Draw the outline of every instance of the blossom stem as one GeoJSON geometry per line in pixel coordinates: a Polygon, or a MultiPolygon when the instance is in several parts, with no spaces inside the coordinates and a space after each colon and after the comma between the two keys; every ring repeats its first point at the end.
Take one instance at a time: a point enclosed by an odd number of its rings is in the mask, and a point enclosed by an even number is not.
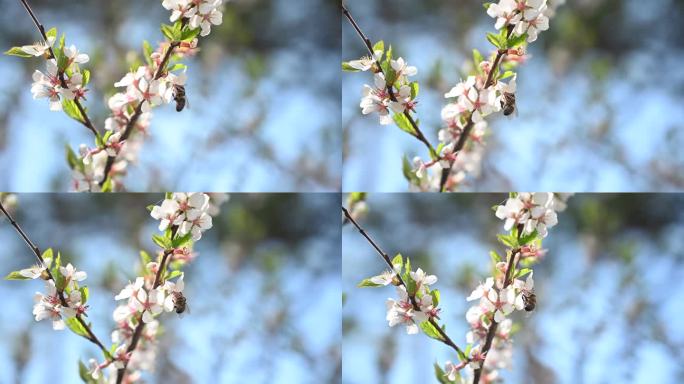
{"type": "MultiPolygon", "coordinates": [[[[494,81],[494,74],[498,72],[500,63],[508,50],[506,49],[499,49],[493,63],[484,85],[484,89],[486,89],[493,85],[494,81]]],[[[474,125],[472,120],[472,116],[469,116],[466,125],[453,150],[453,154],[458,154],[464,147],[474,125]]],[[[443,168],[440,181],[440,186],[439,191],[444,192],[449,175],[456,160],[450,162],[448,168],[443,168]]],[[[513,26],[509,25],[507,28],[507,37],[508,39],[513,31],[513,26]]]]}
{"type": "MultiPolygon", "coordinates": [[[[429,149],[431,156],[439,157],[435,149],[419,128],[418,125],[408,110],[402,112],[409,122],[414,132],[410,134],[423,143],[429,149]]],[[[348,20],[364,43],[369,53],[371,58],[375,57],[371,40],[364,34],[346,6],[342,2],[342,11],[344,15],[348,20]]],[[[386,87],[391,101],[397,102],[397,101],[393,88],[393,84],[387,84],[386,87]]],[[[384,75],[383,69],[377,64],[378,71],[384,75]]]]}
{"type": "MultiPolygon", "coordinates": [[[[126,351],[127,354],[134,352],[141,337],[145,324],[142,319],[144,313],[141,313],[137,319],[137,324],[132,337],[131,342],[126,351]]],[[[152,289],[156,289],[161,285],[163,276],[166,268],[168,257],[173,253],[173,249],[169,249],[164,251],[161,261],[156,274],[152,289]]],[[[123,368],[117,369],[117,376],[116,383],[121,384],[123,381],[129,360],[125,360],[123,368]]],[[[175,237],[178,227],[173,225],[171,238],[175,237]]]]}
{"type": "MultiPolygon", "coordinates": [[[[142,113],[142,109],[143,103],[147,101],[142,99],[136,107],[121,136],[120,141],[122,142],[128,139],[131,134],[136,123],[142,113]]],[[[158,67],[153,79],[158,80],[164,72],[172,54],[176,47],[180,46],[180,41],[175,41],[171,43],[158,67]]],[[[116,156],[109,156],[105,166],[103,179],[99,182],[100,186],[103,186],[109,176],[112,167],[116,159],[116,156]]]]}
{"type": "MultiPolygon", "coordinates": [[[[346,208],[342,205],[342,210],[346,219],[354,225],[359,232],[377,252],[382,258],[392,271],[395,269],[388,254],[382,250],[370,236],[353,218],[346,208]]],[[[461,361],[466,361],[469,359],[465,354],[449,336],[439,324],[433,318],[429,318],[429,322],[439,333],[441,337],[440,341],[447,345],[456,351],[461,361]]],[[[420,311],[420,307],[417,302],[414,294],[408,294],[408,288],[407,293],[414,309],[420,311]]],[[[400,285],[406,288],[406,284],[400,274],[395,274],[398,280],[400,285]]]]}
{"type": "MultiPolygon", "coordinates": [[[[41,265],[46,267],[45,271],[47,274],[49,279],[56,283],[56,281],[52,273],[45,263],[39,248],[33,243],[25,232],[0,202],[0,211],[6,216],[10,223],[20,235],[29,248],[30,248],[41,265]]],[[[94,333],[89,325],[85,321],[80,314],[76,313],[75,317],[80,324],[86,331],[88,335],[86,339],[97,345],[107,357],[111,356],[109,352],[94,333]]],[[[63,290],[56,289],[56,291],[61,304],[65,307],[69,306],[64,296],[63,290]]]]}
{"type": "MultiPolygon", "coordinates": [[[[486,337],[484,346],[481,351],[482,354],[485,358],[482,362],[480,368],[476,369],[474,372],[473,384],[478,384],[480,379],[486,358],[488,352],[491,348],[499,324],[492,318],[486,337]]],[[[513,277],[513,272],[516,268],[517,262],[521,257],[517,257],[520,250],[518,247],[511,250],[507,260],[507,266],[502,289],[504,289],[511,284],[513,277]]],[[[524,229],[523,225],[518,225],[517,227],[518,237],[518,241],[520,238],[524,229]]]]}
{"type": "MultiPolygon", "coordinates": [[[[55,59],[56,57],[52,48],[47,42],[48,38],[44,26],[40,23],[35,14],[26,0],[20,0],[20,1],[27,12],[32,19],[35,25],[39,31],[43,40],[48,47],[48,51],[50,56],[49,59],[55,59]]],[[[83,120],[80,122],[95,135],[96,138],[100,136],[97,129],[92,122],[85,109],[80,102],[78,98],[74,98],[73,100],[83,120]]],[[[58,75],[62,88],[68,88],[63,71],[58,70],[58,75]]]]}

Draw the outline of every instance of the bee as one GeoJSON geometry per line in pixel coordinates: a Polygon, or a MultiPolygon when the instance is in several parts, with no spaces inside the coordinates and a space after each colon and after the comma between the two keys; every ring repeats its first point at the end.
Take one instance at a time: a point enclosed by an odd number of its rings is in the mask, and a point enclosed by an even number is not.
{"type": "Polygon", "coordinates": [[[187,311],[188,311],[189,314],[189,307],[187,304],[187,300],[183,295],[181,292],[172,292],[173,297],[174,309],[176,313],[180,315],[187,311]]]}
{"type": "Polygon", "coordinates": [[[512,93],[504,92],[503,95],[501,102],[501,106],[503,110],[503,114],[506,116],[512,115],[511,114],[516,111],[516,99],[515,94],[512,93]]]}
{"type": "Polygon", "coordinates": [[[183,85],[175,84],[173,86],[174,91],[173,92],[174,101],[176,102],[176,110],[177,112],[181,112],[185,107],[187,103],[187,100],[185,88],[183,85]]]}
{"type": "Polygon", "coordinates": [[[529,291],[523,291],[522,297],[525,311],[530,312],[535,310],[536,306],[536,294],[534,293],[534,289],[529,291]]]}

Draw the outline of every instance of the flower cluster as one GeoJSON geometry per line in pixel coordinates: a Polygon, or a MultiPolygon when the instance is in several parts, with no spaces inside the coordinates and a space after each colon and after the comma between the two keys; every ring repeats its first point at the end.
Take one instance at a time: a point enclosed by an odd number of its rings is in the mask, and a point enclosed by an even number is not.
{"type": "Polygon", "coordinates": [[[373,85],[364,85],[363,94],[360,104],[363,114],[378,113],[380,124],[385,125],[392,123],[393,119],[391,113],[400,114],[407,112],[414,112],[417,102],[418,84],[409,80],[409,77],[417,75],[417,67],[409,65],[402,57],[393,60],[391,46],[385,53],[384,44],[381,40],[373,47],[374,53],[373,57],[364,57],[358,60],[354,60],[344,63],[344,69],[352,71],[373,71],[373,85]]]}
{"type": "Polygon", "coordinates": [[[69,148],[67,157],[72,173],[72,188],[77,191],[116,191],[124,189],[120,178],[125,175],[128,164],[135,162],[150,123],[151,108],[176,101],[176,111],[181,111],[186,104],[184,85],[186,80],[184,65],[176,61],[197,53],[198,36],[207,36],[211,31],[211,27],[222,23],[222,0],[164,0],[161,6],[172,11],[170,18],[174,25],[162,25],[162,32],[166,38],[155,51],[149,43],[144,43],[144,56],[145,64],[135,67],[119,81],[114,86],[123,89],[110,97],[107,104],[111,112],[105,123],[105,131],[100,133],[87,115],[86,109],[79,101],[85,98],[90,77],[90,71],[80,69],[79,65],[89,62],[89,57],[74,46],[65,46],[65,35],[57,42],[57,30],[53,28],[44,33],[45,41],[8,50],[6,54],[23,57],[44,57],[46,61],[46,72],[34,71],[31,92],[34,98],[48,98],[50,110],[57,111],[63,110],[67,115],[85,125],[95,135],[95,147],[80,144],[78,155],[69,148]]]}
{"type": "Polygon", "coordinates": [[[375,287],[395,285],[398,299],[389,298],[386,303],[387,312],[386,316],[389,326],[404,325],[408,334],[417,334],[423,327],[427,327],[427,333],[435,328],[427,322],[433,319],[439,319],[439,291],[430,289],[430,286],[437,282],[437,277],[426,273],[420,268],[414,271],[411,270],[409,258],[404,261],[402,255],[397,255],[392,261],[393,268],[380,274],[364,280],[358,285],[362,287],[375,287]]]}
{"type": "Polygon", "coordinates": [[[18,271],[16,275],[9,275],[14,279],[45,279],[46,288],[45,293],[37,292],[34,297],[34,303],[33,314],[37,322],[46,319],[52,320],[53,330],[63,330],[66,326],[65,320],[84,314],[88,308],[85,304],[87,300],[87,290],[80,288],[78,284],[87,278],[86,272],[78,271],[70,262],[65,266],[61,266],[61,258],[59,254],[53,268],[53,250],[47,250],[43,255],[43,263],[18,271]],[[52,274],[48,273],[50,269],[52,274]]]}
{"type": "Polygon", "coordinates": [[[557,223],[556,211],[564,211],[569,194],[539,193],[517,193],[511,195],[504,204],[496,207],[496,217],[505,220],[504,228],[511,235],[500,235],[499,240],[510,248],[507,252],[507,260],[503,261],[496,252],[492,252],[494,263],[494,275],[478,285],[466,299],[477,303],[468,309],[465,316],[471,330],[466,334],[469,354],[467,358],[458,363],[446,362],[444,375],[450,382],[471,383],[475,370],[481,370],[481,376],[486,383],[495,382],[499,377],[499,369],[511,368],[512,360],[512,346],[511,335],[513,323],[509,316],[516,310],[532,311],[536,305],[536,297],[534,291],[533,271],[528,267],[537,262],[545,252],[540,248],[542,238],[547,236],[549,228],[557,223]],[[488,350],[483,349],[489,334],[492,333],[492,344],[488,350]]]}
{"type": "Polygon", "coordinates": [[[86,86],[89,80],[89,71],[80,69],[79,64],[86,64],[89,60],[89,55],[80,52],[74,45],[66,46],[64,36],[60,39],[58,46],[54,47],[58,30],[54,28],[46,32],[47,40],[39,43],[12,48],[7,54],[25,57],[44,57],[46,61],[46,71],[35,70],[32,76],[33,83],[31,87],[31,92],[34,99],[47,98],[49,103],[49,110],[54,111],[61,111],[67,107],[67,113],[72,114],[76,113],[70,105],[64,106],[66,101],[84,99],[87,91],[86,86]]]}
{"type": "Polygon", "coordinates": [[[552,8],[547,4],[547,0],[501,0],[497,3],[492,3],[487,10],[487,14],[496,19],[495,28],[499,29],[511,27],[514,36],[526,36],[527,42],[532,42],[536,40],[540,32],[548,29],[549,25],[549,17],[555,13],[555,8],[560,4],[555,4],[552,8]]]}
{"type": "Polygon", "coordinates": [[[201,28],[200,36],[205,36],[210,33],[212,25],[220,25],[222,22],[222,11],[221,11],[223,0],[163,0],[162,5],[165,9],[173,11],[169,21],[174,22],[180,19],[187,19],[190,27],[194,29],[201,28]]]}
{"type": "Polygon", "coordinates": [[[194,242],[200,239],[203,232],[212,227],[212,217],[208,214],[210,197],[203,193],[173,193],[171,197],[164,200],[160,206],[154,206],[151,212],[151,216],[160,221],[159,230],[164,231],[172,226],[178,227],[178,232],[182,237],[190,233],[194,242]]]}

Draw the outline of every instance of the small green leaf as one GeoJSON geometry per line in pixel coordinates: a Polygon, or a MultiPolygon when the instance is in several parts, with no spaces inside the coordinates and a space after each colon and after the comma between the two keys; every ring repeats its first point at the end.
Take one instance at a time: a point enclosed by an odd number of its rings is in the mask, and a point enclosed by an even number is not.
{"type": "Polygon", "coordinates": [[[516,273],[515,277],[518,278],[523,277],[533,271],[529,268],[523,268],[516,273]]]}
{"type": "Polygon", "coordinates": [[[513,76],[514,74],[515,76],[515,72],[508,70],[509,71],[505,71],[499,78],[499,80],[502,80],[513,76]]]}
{"type": "Polygon", "coordinates": [[[110,176],[107,176],[101,188],[101,192],[105,193],[107,192],[111,192],[113,187],[112,180],[110,176]]]}
{"type": "Polygon", "coordinates": [[[496,251],[492,250],[489,253],[491,259],[493,264],[496,264],[501,261],[501,258],[496,251]]]}
{"type": "MultiPolygon", "coordinates": [[[[446,374],[443,369],[442,369],[438,363],[434,363],[434,367],[435,377],[440,384],[449,384],[451,383],[448,379],[446,374]]],[[[460,373],[459,376],[460,378],[460,373]]]]}
{"type": "Polygon", "coordinates": [[[65,320],[65,323],[70,330],[76,334],[87,338],[89,337],[87,332],[86,330],[80,322],[74,317],[65,320]]]}
{"type": "Polygon", "coordinates": [[[147,206],[146,209],[150,212],[154,209],[155,205],[156,204],[151,204],[147,206]]]}
{"type": "Polygon", "coordinates": [[[404,176],[410,183],[414,184],[418,184],[420,181],[416,174],[413,171],[413,169],[411,163],[406,155],[405,154],[402,158],[402,172],[404,176]]]}
{"type": "Polygon", "coordinates": [[[408,118],[407,118],[405,114],[401,113],[398,114],[396,113],[393,114],[393,119],[398,127],[403,131],[408,133],[415,137],[416,133],[408,118]]]}
{"type": "Polygon", "coordinates": [[[197,37],[201,30],[199,27],[194,29],[187,28],[181,33],[180,40],[183,41],[191,41],[196,37],[197,37]]]}
{"type": "Polygon", "coordinates": [[[10,273],[3,279],[8,280],[29,280],[32,278],[24,276],[20,274],[20,271],[14,271],[10,273]]]}
{"type": "Polygon", "coordinates": [[[34,56],[28,53],[24,52],[21,48],[22,47],[12,47],[12,48],[4,52],[5,55],[15,56],[25,58],[35,57],[34,56]]]}
{"type": "Polygon", "coordinates": [[[423,332],[429,337],[438,340],[443,340],[440,333],[439,332],[429,321],[424,321],[420,323],[420,327],[423,332]]]}
{"type": "Polygon", "coordinates": [[[82,75],[82,87],[86,87],[87,85],[90,81],[90,71],[86,69],[84,69],[81,71],[82,75]]]}
{"type": "Polygon", "coordinates": [[[479,65],[484,59],[481,53],[477,49],[473,49],[473,60],[476,68],[479,68],[479,65]]]}
{"type": "Polygon", "coordinates": [[[383,286],[382,284],[378,284],[373,282],[369,279],[368,278],[361,281],[361,282],[357,284],[357,287],[361,288],[366,287],[379,287],[383,286]]]}
{"type": "Polygon", "coordinates": [[[360,70],[351,66],[349,63],[350,62],[342,62],[342,70],[348,72],[359,72],[360,70]]]}
{"type": "Polygon", "coordinates": [[[526,245],[533,241],[537,239],[538,234],[537,230],[534,230],[532,233],[525,235],[522,236],[519,241],[519,245],[526,245]]]}
{"type": "Polygon", "coordinates": [[[53,27],[46,32],[46,36],[49,38],[51,38],[51,37],[56,39],[57,35],[57,29],[54,27],[53,27]]]}
{"type": "Polygon", "coordinates": [[[522,35],[518,36],[512,34],[510,38],[508,38],[507,43],[507,47],[510,48],[515,48],[525,42],[528,36],[526,32],[522,35]]]}
{"type": "Polygon", "coordinates": [[[183,247],[192,241],[192,233],[189,233],[185,235],[184,236],[175,238],[172,242],[172,247],[175,248],[183,247]]]}
{"type": "Polygon", "coordinates": [[[80,287],[79,291],[81,292],[81,296],[82,304],[85,304],[87,301],[89,297],[89,288],[86,286],[82,286],[84,287],[80,287]]]}
{"type": "Polygon", "coordinates": [[[419,92],[419,86],[418,82],[414,81],[415,82],[411,82],[409,85],[411,89],[411,98],[412,100],[416,98],[419,92]]]}
{"type": "Polygon", "coordinates": [[[391,262],[394,267],[399,266],[399,271],[401,271],[401,269],[403,266],[403,257],[400,253],[396,255],[395,256],[391,261],[391,262]]]}
{"type": "Polygon", "coordinates": [[[93,379],[88,369],[85,364],[81,361],[79,359],[79,375],[83,382],[87,384],[93,384],[97,382],[95,379],[93,379]]]}
{"type": "Polygon", "coordinates": [[[379,51],[384,52],[384,41],[381,40],[377,42],[373,45],[373,51],[375,52],[379,51]]]}
{"type": "Polygon", "coordinates": [[[164,36],[170,41],[175,41],[174,34],[174,27],[170,25],[165,24],[161,24],[161,31],[164,36]]]}
{"type": "Polygon", "coordinates": [[[182,273],[183,272],[179,270],[176,270],[169,272],[166,277],[167,280],[169,280],[177,277],[181,275],[182,273]]]}
{"type": "Polygon", "coordinates": [[[155,235],[153,235],[152,239],[154,243],[160,247],[161,248],[165,250],[173,248],[172,243],[169,239],[163,236],[155,235]]]}
{"type": "Polygon", "coordinates": [[[497,234],[497,239],[503,244],[511,248],[515,248],[517,245],[517,239],[513,236],[509,235],[497,234]]]}
{"type": "Polygon", "coordinates": [[[82,115],[80,111],[73,100],[62,98],[62,106],[63,110],[68,116],[77,121],[82,123],[84,120],[82,115]]]}
{"type": "Polygon", "coordinates": [[[45,263],[47,268],[50,268],[52,263],[53,257],[53,252],[52,248],[48,248],[43,252],[41,256],[43,259],[45,263]]]}
{"type": "Polygon", "coordinates": [[[440,299],[440,291],[436,289],[435,289],[431,291],[430,292],[431,297],[432,295],[433,306],[436,307],[439,305],[440,299]]]}
{"type": "Polygon", "coordinates": [[[140,252],[140,257],[143,268],[144,267],[149,263],[151,262],[151,258],[149,254],[146,251],[142,250],[140,252]]]}
{"type": "Polygon", "coordinates": [[[171,66],[168,70],[171,71],[183,70],[187,69],[187,65],[186,65],[182,63],[175,63],[175,64],[171,66]]]}
{"type": "Polygon", "coordinates": [[[500,49],[504,48],[506,42],[502,42],[499,35],[489,32],[487,34],[487,40],[493,45],[497,48],[500,49]]]}
{"type": "Polygon", "coordinates": [[[494,3],[490,2],[485,2],[483,5],[484,8],[487,9],[494,3]]]}

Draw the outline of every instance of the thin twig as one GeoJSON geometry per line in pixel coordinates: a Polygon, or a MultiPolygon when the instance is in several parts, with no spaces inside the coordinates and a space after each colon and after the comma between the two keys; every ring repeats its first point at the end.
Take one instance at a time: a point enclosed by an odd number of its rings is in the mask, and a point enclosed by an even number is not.
{"type": "MultiPolygon", "coordinates": [[[[494,74],[498,72],[501,61],[507,52],[507,49],[499,49],[495,58],[491,69],[484,84],[484,89],[486,89],[493,85],[494,81],[494,74]]],[[[457,155],[464,147],[472,129],[474,126],[472,115],[469,116],[466,124],[452,152],[457,155]]],[[[456,160],[454,160],[449,163],[449,168],[442,168],[439,191],[444,192],[449,175],[456,160]]],[[[513,26],[512,25],[507,28],[507,39],[509,38],[513,30],[513,26]]]]}
{"type": "MultiPolygon", "coordinates": [[[[493,318],[487,333],[483,347],[481,351],[482,355],[486,358],[482,362],[480,367],[474,371],[474,375],[473,384],[478,384],[483,370],[484,365],[488,352],[491,348],[499,324],[493,318]]],[[[512,273],[517,268],[517,262],[521,257],[517,257],[520,252],[520,248],[515,248],[510,251],[507,261],[506,271],[504,277],[504,283],[502,289],[504,289],[510,285],[513,277],[512,273]]],[[[519,241],[524,228],[522,224],[517,226],[518,234],[518,239],[519,241]]]]}
{"type": "MultiPolygon", "coordinates": [[[[364,34],[355,20],[345,5],[343,3],[341,6],[343,14],[348,20],[364,43],[372,59],[376,56],[373,50],[373,45],[370,39],[364,34]]],[[[415,133],[411,134],[426,145],[432,155],[437,156],[439,155],[429,141],[422,132],[408,110],[405,110],[403,113],[411,125],[415,133]]],[[[397,100],[393,90],[393,84],[387,84],[386,87],[392,101],[396,102],[397,100]]],[[[379,73],[385,75],[381,67],[377,65],[379,73]]]]}
{"type": "MultiPolygon", "coordinates": [[[[146,100],[142,100],[136,107],[133,114],[125,127],[120,139],[122,142],[128,139],[137,121],[142,113],[142,107],[146,100]]],[[[174,41],[169,46],[153,78],[154,80],[158,80],[166,69],[169,60],[175,48],[179,46],[181,42],[174,41]]],[[[103,186],[107,179],[117,156],[109,156],[105,166],[103,178],[98,185],[103,186]]]]}
{"type": "MultiPolygon", "coordinates": [[[[33,22],[39,31],[44,42],[48,46],[49,58],[47,59],[55,59],[56,57],[52,48],[47,42],[48,38],[44,26],[38,21],[37,17],[26,0],[20,0],[20,1],[31,18],[33,22]]],[[[78,98],[74,98],[73,100],[83,119],[82,124],[94,134],[96,138],[100,136],[97,129],[92,122],[87,113],[85,108],[83,107],[78,98]]],[[[62,88],[68,88],[63,71],[58,70],[58,75],[62,88]]]]}
{"type": "MultiPolygon", "coordinates": [[[[145,324],[142,319],[144,313],[141,313],[137,319],[137,324],[133,334],[131,342],[126,351],[127,354],[134,352],[141,337],[145,324]]],[[[166,269],[167,261],[168,257],[173,253],[173,249],[165,250],[156,274],[152,289],[158,288],[162,281],[162,276],[166,269]]],[[[130,358],[124,361],[124,367],[117,370],[117,378],[116,383],[121,384],[125,375],[130,358]]],[[[172,239],[175,235],[178,228],[177,226],[172,226],[172,239]]]]}
{"type": "MultiPolygon", "coordinates": [[[[50,270],[45,263],[39,248],[31,240],[21,227],[0,202],[0,209],[5,216],[6,216],[10,223],[20,235],[26,244],[31,250],[41,265],[44,266],[49,279],[53,281],[56,287],[56,281],[50,270]]],[[[86,331],[88,335],[83,337],[95,344],[104,352],[105,356],[110,356],[109,352],[94,333],[89,325],[85,321],[79,313],[74,316],[77,320],[86,331]]],[[[68,307],[68,304],[65,298],[62,290],[57,289],[56,292],[63,307],[68,307]]]]}
{"type": "MultiPolygon", "coordinates": [[[[343,205],[342,210],[347,220],[352,223],[361,234],[382,258],[392,271],[394,271],[394,267],[388,254],[382,250],[370,236],[353,218],[345,207],[343,205]]],[[[433,318],[429,318],[429,323],[439,332],[441,337],[440,341],[454,349],[462,360],[467,360],[468,358],[465,354],[447,334],[444,330],[433,318]]],[[[420,311],[420,308],[414,295],[409,294],[407,288],[407,293],[412,304],[415,310],[420,311]]],[[[396,275],[400,285],[406,289],[406,284],[398,272],[396,275]]]]}

